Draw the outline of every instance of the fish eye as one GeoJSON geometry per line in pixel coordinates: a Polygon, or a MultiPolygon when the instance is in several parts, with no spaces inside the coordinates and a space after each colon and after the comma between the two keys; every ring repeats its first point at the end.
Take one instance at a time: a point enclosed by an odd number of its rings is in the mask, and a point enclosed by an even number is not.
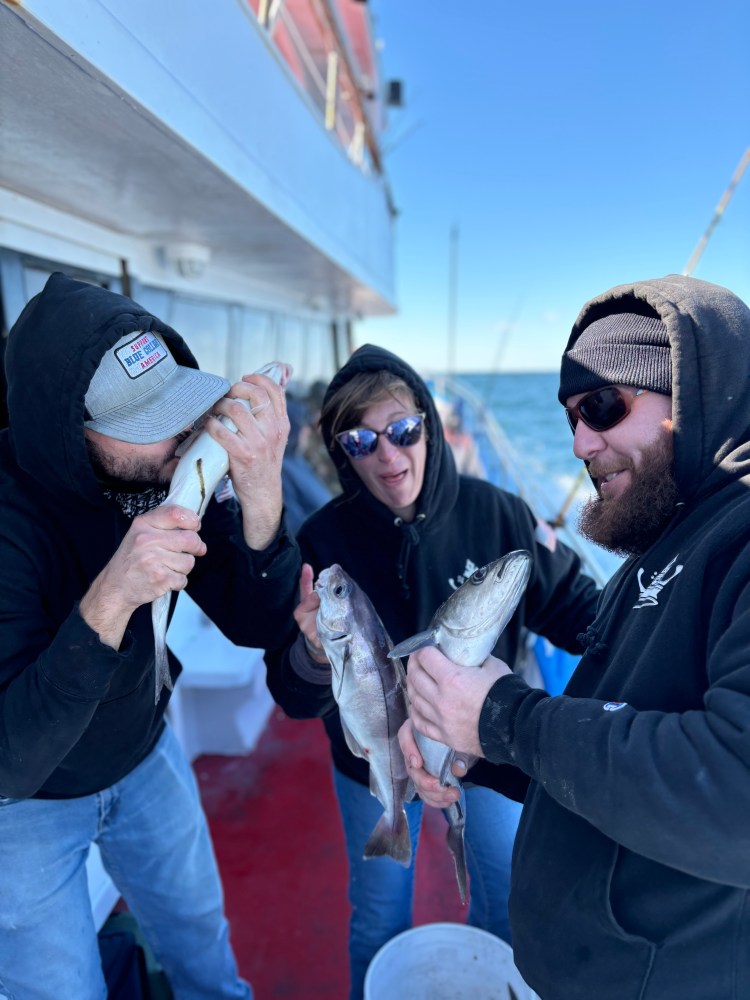
{"type": "Polygon", "coordinates": [[[487,569],[484,567],[475,571],[470,578],[472,584],[479,584],[486,578],[487,574],[487,569]]]}
{"type": "Polygon", "coordinates": [[[335,587],[333,592],[335,597],[340,598],[346,596],[347,592],[347,588],[345,584],[341,583],[335,587]]]}

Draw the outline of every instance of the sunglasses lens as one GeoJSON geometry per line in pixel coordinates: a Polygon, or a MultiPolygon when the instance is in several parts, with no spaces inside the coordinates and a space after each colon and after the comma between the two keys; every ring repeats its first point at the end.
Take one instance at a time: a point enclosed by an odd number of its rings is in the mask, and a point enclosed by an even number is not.
{"type": "Polygon", "coordinates": [[[591,393],[581,399],[577,406],[566,410],[566,415],[571,429],[575,432],[579,417],[589,427],[597,432],[605,431],[619,423],[629,412],[628,400],[617,387],[609,386],[591,393]]]}
{"type": "Polygon", "coordinates": [[[603,431],[613,426],[624,418],[628,412],[627,400],[616,387],[606,387],[582,399],[578,408],[580,415],[589,427],[597,431],[603,431]]]}
{"type": "Polygon", "coordinates": [[[417,443],[421,437],[423,426],[423,414],[416,414],[399,419],[391,423],[382,432],[377,432],[368,428],[356,428],[336,435],[336,439],[348,456],[353,459],[363,458],[374,453],[376,449],[378,437],[382,434],[393,445],[400,448],[408,447],[417,443]]]}
{"type": "Polygon", "coordinates": [[[338,441],[348,456],[354,459],[361,458],[371,454],[375,450],[377,443],[377,435],[374,431],[364,428],[360,428],[342,433],[336,436],[338,441]]]}
{"type": "Polygon", "coordinates": [[[388,426],[385,432],[387,439],[394,445],[401,448],[411,446],[417,443],[421,436],[423,423],[421,415],[415,415],[404,417],[388,426]]]}

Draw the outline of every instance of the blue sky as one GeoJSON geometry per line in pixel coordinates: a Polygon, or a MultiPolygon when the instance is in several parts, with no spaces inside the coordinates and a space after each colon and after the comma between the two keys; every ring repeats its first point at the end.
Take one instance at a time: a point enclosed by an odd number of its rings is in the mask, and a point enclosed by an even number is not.
{"type": "MultiPolygon", "coordinates": [[[[382,76],[404,80],[406,107],[392,110],[383,143],[386,169],[399,215],[396,225],[397,317],[364,320],[357,327],[357,342],[373,341],[391,349],[422,370],[448,368],[451,228],[457,226],[456,371],[555,369],[571,325],[584,301],[618,283],[683,271],[750,142],[750,7],[745,0],[721,0],[692,4],[679,0],[508,3],[503,0],[478,0],[460,5],[442,0],[370,0],[378,36],[383,37],[382,76]]],[[[729,287],[750,304],[750,170],[749,166],[693,275],[729,287]]]]}

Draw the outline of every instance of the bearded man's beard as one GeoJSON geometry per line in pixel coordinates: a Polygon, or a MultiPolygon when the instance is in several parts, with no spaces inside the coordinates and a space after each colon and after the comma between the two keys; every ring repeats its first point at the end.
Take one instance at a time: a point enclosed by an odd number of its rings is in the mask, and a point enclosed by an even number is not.
{"type": "Polygon", "coordinates": [[[165,471],[165,466],[168,459],[132,458],[116,459],[111,456],[94,441],[86,437],[85,443],[94,474],[102,487],[116,492],[137,494],[155,489],[168,487],[172,472],[165,471]]]}
{"type": "MultiPolygon", "coordinates": [[[[631,485],[623,494],[610,498],[595,497],[587,501],[579,516],[578,526],[581,533],[593,542],[621,556],[641,555],[656,541],[674,515],[678,494],[674,471],[672,435],[666,432],[651,447],[643,451],[638,470],[629,459],[621,466],[631,472],[631,485]]],[[[596,479],[596,468],[593,462],[589,470],[596,479]]]]}

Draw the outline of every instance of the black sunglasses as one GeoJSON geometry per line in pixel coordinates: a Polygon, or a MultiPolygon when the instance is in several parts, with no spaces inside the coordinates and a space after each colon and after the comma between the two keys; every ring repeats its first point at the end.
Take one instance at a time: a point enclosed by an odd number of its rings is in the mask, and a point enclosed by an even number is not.
{"type": "Polygon", "coordinates": [[[629,392],[616,386],[606,386],[586,394],[574,407],[565,407],[565,413],[572,431],[575,432],[579,419],[592,430],[602,432],[610,429],[622,421],[629,414],[635,399],[650,390],[640,389],[629,392]]]}
{"type": "Polygon", "coordinates": [[[337,441],[348,456],[353,459],[360,459],[375,453],[379,436],[384,436],[393,445],[400,448],[410,447],[417,443],[421,438],[425,417],[425,413],[415,413],[401,418],[388,424],[382,431],[377,431],[364,427],[348,430],[335,435],[337,441]]]}

